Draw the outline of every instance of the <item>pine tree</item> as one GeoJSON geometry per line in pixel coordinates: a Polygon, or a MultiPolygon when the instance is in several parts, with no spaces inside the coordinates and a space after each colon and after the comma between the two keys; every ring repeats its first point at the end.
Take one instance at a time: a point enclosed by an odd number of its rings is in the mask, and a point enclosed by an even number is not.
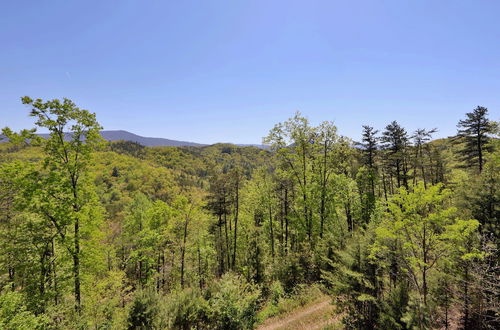
{"type": "Polygon", "coordinates": [[[379,131],[374,129],[373,127],[367,125],[363,125],[362,140],[362,144],[361,142],[362,149],[364,156],[364,162],[370,169],[374,168],[375,158],[375,154],[377,150],[379,137],[378,139],[377,135],[379,131]]]}
{"type": "Polygon", "coordinates": [[[413,139],[415,148],[414,169],[413,167],[414,185],[416,182],[417,174],[417,170],[420,169],[425,188],[427,186],[426,173],[425,171],[423,150],[424,144],[428,143],[431,139],[433,134],[438,130],[436,129],[427,130],[425,129],[417,129],[411,137],[413,139]]]}
{"type": "Polygon", "coordinates": [[[466,113],[467,118],[459,121],[457,137],[464,142],[464,147],[461,152],[463,155],[463,159],[471,165],[475,164],[479,167],[479,172],[482,172],[484,161],[484,153],[487,148],[487,144],[489,140],[489,134],[493,132],[494,126],[492,122],[487,118],[488,112],[487,107],[477,106],[472,112],[466,113]]]}
{"type": "Polygon", "coordinates": [[[381,140],[383,149],[387,151],[388,155],[388,164],[391,174],[395,174],[397,181],[397,187],[402,187],[400,186],[408,187],[408,183],[407,174],[408,170],[407,157],[407,149],[409,142],[407,131],[395,121],[394,121],[386,126],[385,130],[382,134],[381,140]]]}
{"type": "Polygon", "coordinates": [[[357,178],[361,198],[363,217],[366,223],[369,221],[371,214],[374,210],[376,197],[375,192],[375,182],[377,178],[377,170],[375,164],[375,157],[378,147],[378,142],[379,138],[377,136],[378,130],[374,130],[374,128],[366,125],[363,126],[361,149],[363,153],[363,160],[366,170],[362,168],[358,171],[357,178]],[[369,189],[365,189],[368,184],[369,189]]]}

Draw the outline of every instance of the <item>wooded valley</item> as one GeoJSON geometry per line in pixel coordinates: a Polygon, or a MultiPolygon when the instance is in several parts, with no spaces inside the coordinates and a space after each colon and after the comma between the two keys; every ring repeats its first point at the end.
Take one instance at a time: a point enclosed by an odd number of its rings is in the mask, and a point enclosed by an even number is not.
{"type": "Polygon", "coordinates": [[[269,149],[221,144],[196,147],[146,147],[130,141],[106,142],[100,137],[99,115],[79,108],[70,99],[46,100],[21,98],[36,126],[17,132],[3,128],[4,143],[0,143],[0,329],[250,329],[296,305],[309,301],[318,292],[332,297],[336,315],[340,316],[342,329],[500,329],[500,153],[498,124],[488,117],[488,109],[480,106],[463,115],[457,126],[457,136],[433,140],[434,127],[408,132],[396,121],[388,120],[387,126],[374,128],[360,121],[363,140],[357,142],[338,134],[335,124],[327,121],[315,126],[299,113],[272,127],[263,141],[269,149]],[[51,132],[47,139],[36,135],[35,129],[51,132]]]}

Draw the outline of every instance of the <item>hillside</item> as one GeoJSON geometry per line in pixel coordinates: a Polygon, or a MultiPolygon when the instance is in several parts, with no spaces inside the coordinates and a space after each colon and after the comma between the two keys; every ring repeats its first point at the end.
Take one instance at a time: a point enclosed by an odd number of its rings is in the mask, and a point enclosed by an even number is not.
{"type": "MultiPolygon", "coordinates": [[[[121,140],[135,142],[145,146],[151,147],[156,146],[193,146],[195,147],[200,146],[204,146],[205,144],[167,139],[163,138],[147,137],[140,136],[136,134],[127,131],[121,130],[104,130],[100,132],[102,138],[108,141],[116,141],[121,140]]],[[[46,138],[49,134],[40,134],[40,136],[46,138]]]]}
{"type": "MultiPolygon", "coordinates": [[[[124,130],[102,130],[100,133],[103,139],[110,142],[115,141],[125,141],[134,142],[147,147],[162,147],[166,146],[175,147],[198,147],[207,146],[210,144],[205,144],[186,141],[173,140],[164,138],[148,137],[141,136],[124,130]]],[[[264,145],[256,144],[243,144],[223,143],[219,144],[232,144],[237,146],[246,147],[256,147],[262,149],[267,149],[268,147],[264,145]]],[[[8,141],[1,133],[0,135],[0,143],[8,141]]],[[[44,138],[48,138],[49,134],[45,133],[37,134],[44,138]]]]}
{"type": "MultiPolygon", "coordinates": [[[[103,144],[97,138],[100,125],[85,113],[77,129],[47,123],[48,129],[60,133],[37,141],[12,132],[12,141],[0,144],[0,257],[0,328],[13,329],[40,328],[72,329],[83,323],[82,328],[239,329],[320,329],[324,328],[385,329],[439,328],[467,323],[466,329],[480,329],[482,324],[498,326],[496,305],[498,272],[491,269],[498,266],[499,177],[498,139],[486,140],[482,173],[476,157],[463,158],[466,145],[453,143],[451,138],[432,140],[423,131],[420,145],[395,121],[379,135],[368,127],[361,147],[354,146],[336,134],[336,127],[323,122],[319,127],[307,125],[301,116],[286,120],[287,130],[270,130],[272,148],[265,150],[222,143],[202,146],[144,146],[131,135],[104,136],[121,139],[103,144]],[[465,294],[480,300],[485,309],[461,305],[465,294]],[[65,131],[88,131],[84,144],[65,131]]],[[[60,123],[74,114],[61,113],[60,123]]]]}

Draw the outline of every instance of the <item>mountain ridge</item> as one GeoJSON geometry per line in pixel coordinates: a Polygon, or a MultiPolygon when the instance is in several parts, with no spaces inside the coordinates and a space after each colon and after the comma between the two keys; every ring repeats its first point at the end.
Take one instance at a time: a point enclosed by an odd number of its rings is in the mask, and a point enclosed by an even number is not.
{"type": "MultiPolygon", "coordinates": [[[[100,133],[102,138],[107,141],[119,141],[121,140],[126,141],[135,142],[147,147],[167,146],[182,147],[202,147],[212,145],[210,144],[198,143],[194,142],[177,140],[168,139],[164,138],[152,137],[147,137],[135,134],[125,130],[101,130],[100,133]]],[[[225,143],[221,144],[231,144],[244,147],[251,146],[264,149],[267,148],[266,146],[257,144],[243,144],[225,143]]],[[[50,135],[47,133],[38,133],[37,135],[43,138],[46,138],[50,135]]],[[[5,141],[8,139],[0,139],[0,143],[5,141]]],[[[1,135],[0,133],[0,137],[4,137],[1,135]]]]}

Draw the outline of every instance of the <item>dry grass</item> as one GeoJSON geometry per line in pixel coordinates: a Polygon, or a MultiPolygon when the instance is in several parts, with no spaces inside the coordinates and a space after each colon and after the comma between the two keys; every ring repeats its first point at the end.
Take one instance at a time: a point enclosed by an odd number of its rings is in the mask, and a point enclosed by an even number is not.
{"type": "Polygon", "coordinates": [[[318,300],[279,316],[271,318],[264,322],[258,329],[261,330],[296,329],[322,329],[326,328],[335,329],[341,329],[340,324],[340,315],[335,314],[334,307],[331,303],[331,297],[323,296],[318,300]]]}

